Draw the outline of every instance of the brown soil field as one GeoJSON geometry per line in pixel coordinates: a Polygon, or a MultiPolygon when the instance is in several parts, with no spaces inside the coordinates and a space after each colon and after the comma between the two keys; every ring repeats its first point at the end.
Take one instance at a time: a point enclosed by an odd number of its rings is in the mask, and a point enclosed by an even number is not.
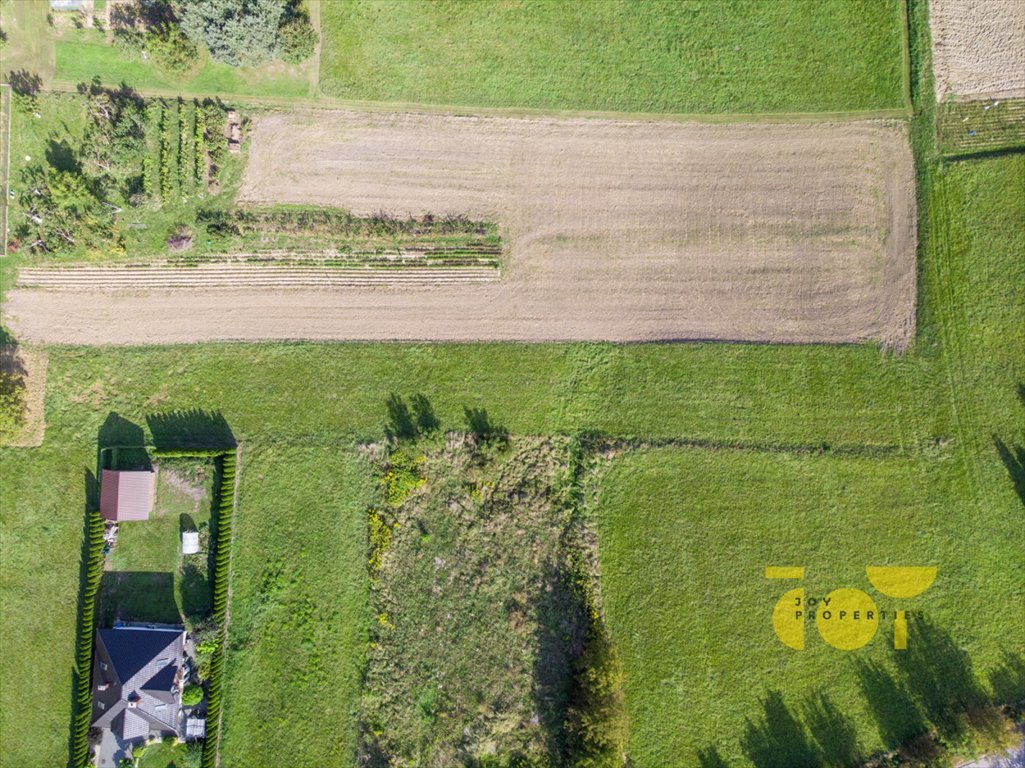
{"type": "Polygon", "coordinates": [[[710,339],[774,342],[857,342],[874,339],[902,349],[914,333],[916,221],[913,162],[905,124],[886,122],[796,125],[722,125],[543,118],[519,119],[312,110],[270,114],[256,119],[240,200],[245,203],[307,203],[348,208],[357,213],[460,215],[497,220],[506,244],[501,281],[483,284],[308,288],[135,289],[121,285],[78,290],[16,289],[7,296],[8,323],[20,338],[57,342],[138,344],[216,339],[579,340],[641,341],[710,339]]]}
{"type": "Polygon", "coordinates": [[[933,49],[933,59],[937,98],[942,101],[954,96],[972,99],[977,98],[1025,97],[1025,2],[1021,0],[930,0],[930,21],[933,49]]]}

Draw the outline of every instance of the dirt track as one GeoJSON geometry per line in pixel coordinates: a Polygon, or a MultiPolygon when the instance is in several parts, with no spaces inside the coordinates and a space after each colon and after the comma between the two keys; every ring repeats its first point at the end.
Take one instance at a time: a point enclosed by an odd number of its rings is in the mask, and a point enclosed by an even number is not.
{"type": "Polygon", "coordinates": [[[502,281],[483,285],[275,290],[47,291],[21,288],[9,293],[6,315],[19,338],[78,343],[159,343],[214,339],[647,340],[717,339],[806,342],[841,342],[877,339],[901,348],[913,334],[915,293],[915,220],[912,158],[904,126],[886,123],[826,125],[717,125],[373,114],[324,111],[276,113],[257,120],[241,196],[243,201],[332,204],[359,212],[459,214],[496,218],[507,244],[502,281]]]}
{"type": "Polygon", "coordinates": [[[955,95],[966,98],[1005,97],[1025,97],[1025,2],[1021,0],[930,0],[930,22],[934,55],[933,59],[937,97],[941,101],[955,95]]]}

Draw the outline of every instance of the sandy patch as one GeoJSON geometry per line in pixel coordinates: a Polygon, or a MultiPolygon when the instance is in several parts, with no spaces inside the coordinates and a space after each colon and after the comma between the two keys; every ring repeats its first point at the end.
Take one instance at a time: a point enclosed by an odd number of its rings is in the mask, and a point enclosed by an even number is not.
{"type": "Polygon", "coordinates": [[[1005,97],[1025,97],[1025,2],[1021,0],[930,0],[930,21],[933,49],[933,60],[937,97],[941,102],[953,96],[968,98],[1005,97]]]}
{"type": "Polygon", "coordinates": [[[162,343],[217,339],[590,340],[635,341],[707,339],[779,342],[855,342],[874,339],[902,348],[913,335],[915,294],[915,207],[913,163],[905,125],[885,122],[801,125],[706,125],[690,123],[464,117],[310,110],[271,114],[255,121],[242,201],[336,205],[361,213],[460,214],[498,220],[507,246],[502,279],[493,284],[310,289],[108,290],[57,291],[17,289],[8,295],[9,323],[20,338],[79,343],[162,343]]]}

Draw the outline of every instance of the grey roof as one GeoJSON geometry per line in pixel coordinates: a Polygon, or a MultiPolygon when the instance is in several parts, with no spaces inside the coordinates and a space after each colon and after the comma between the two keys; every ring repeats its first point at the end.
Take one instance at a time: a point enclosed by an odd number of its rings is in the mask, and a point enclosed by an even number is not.
{"type": "Polygon", "coordinates": [[[181,734],[181,711],[179,683],[183,665],[184,631],[180,628],[118,627],[98,630],[93,675],[94,687],[93,726],[109,728],[124,740],[146,737],[152,732],[181,734]]]}
{"type": "Polygon", "coordinates": [[[205,738],[206,729],[205,724],[205,718],[193,717],[189,717],[186,722],[186,739],[188,740],[205,738]]]}

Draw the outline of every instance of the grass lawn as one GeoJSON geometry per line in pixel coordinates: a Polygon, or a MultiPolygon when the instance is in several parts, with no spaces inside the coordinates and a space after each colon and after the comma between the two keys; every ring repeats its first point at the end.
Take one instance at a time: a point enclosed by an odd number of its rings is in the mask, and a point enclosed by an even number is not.
{"type": "MultiPolygon", "coordinates": [[[[138,764],[138,768],[184,768],[189,765],[188,758],[189,745],[179,743],[174,740],[153,743],[144,750],[138,764]]],[[[194,751],[199,745],[198,743],[191,747],[194,751]]],[[[197,761],[191,764],[199,765],[197,761]]]]}
{"type": "Polygon", "coordinates": [[[627,703],[631,725],[629,754],[637,767],[695,766],[712,747],[731,764],[745,758],[760,766],[822,764],[813,754],[833,754],[848,733],[853,734],[846,758],[894,747],[914,733],[914,724],[893,722],[877,681],[867,675],[864,664],[876,665],[910,689],[926,721],[950,713],[955,695],[931,708],[919,691],[929,672],[989,688],[988,675],[1000,666],[1004,652],[1022,653],[1025,643],[1008,641],[1021,630],[1018,611],[971,610],[969,606],[1012,605],[1024,579],[1025,543],[1015,532],[1021,508],[1006,482],[982,529],[971,497],[965,493],[963,469],[952,455],[918,460],[849,458],[750,452],[663,449],[632,454],[612,468],[597,504],[604,599],[611,635],[625,658],[627,703]],[[934,628],[928,637],[913,623],[908,644],[926,646],[936,666],[909,667],[892,649],[892,621],[884,619],[869,646],[850,654],[823,643],[812,622],[807,625],[805,651],[797,652],[780,645],[771,626],[772,607],[785,591],[803,585],[809,598],[846,586],[869,591],[881,611],[919,610],[934,628]],[[901,601],[886,597],[869,587],[865,565],[937,565],[937,581],[923,596],[901,601]],[[782,727],[779,712],[768,717],[765,704],[776,692],[794,719],[809,729],[804,739],[782,727]],[[803,565],[807,571],[803,583],[764,579],[767,565],[803,565]],[[971,661],[947,667],[948,633],[971,661]],[[790,742],[772,763],[764,758],[782,741],[790,742]],[[830,717],[816,718],[815,706],[825,707],[830,717]]]}
{"type": "Polygon", "coordinates": [[[229,635],[225,677],[224,728],[221,753],[224,766],[271,765],[351,766],[356,742],[356,708],[368,623],[368,589],[366,581],[366,510],[374,491],[367,464],[352,451],[325,445],[265,444],[243,449],[239,511],[236,515],[229,635]]]}
{"type": "Polygon", "coordinates": [[[240,68],[213,61],[203,50],[204,65],[193,77],[181,80],[160,71],[151,61],[143,60],[137,52],[126,52],[105,42],[102,34],[94,30],[68,30],[55,40],[56,80],[64,85],[90,81],[98,75],[103,82],[115,85],[125,83],[132,88],[186,96],[205,96],[307,97],[312,95],[308,68],[310,63],[298,66],[276,61],[253,68],[240,68]]]}
{"type": "Polygon", "coordinates": [[[897,0],[796,0],[709,2],[546,2],[542,0],[462,2],[429,2],[425,0],[356,0],[323,3],[320,85],[324,94],[341,98],[473,106],[692,113],[837,111],[902,108],[901,2],[897,0]]]}
{"type": "Polygon", "coordinates": [[[55,67],[55,57],[52,33],[47,20],[50,4],[33,0],[0,0],[0,25],[7,37],[7,43],[3,51],[1,73],[6,83],[8,73],[15,71],[24,71],[46,80],[52,77],[55,67]]]}

